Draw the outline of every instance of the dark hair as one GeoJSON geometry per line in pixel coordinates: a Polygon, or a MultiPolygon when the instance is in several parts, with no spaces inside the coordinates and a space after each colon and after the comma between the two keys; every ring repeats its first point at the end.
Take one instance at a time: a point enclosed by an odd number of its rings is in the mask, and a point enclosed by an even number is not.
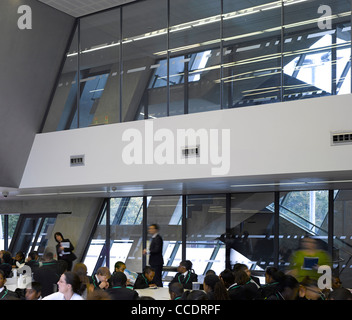
{"type": "Polygon", "coordinates": [[[79,277],[76,273],[69,271],[68,271],[64,273],[65,279],[67,284],[69,284],[72,286],[72,290],[74,293],[81,294],[81,282],[79,277]]]}
{"type": "Polygon", "coordinates": [[[121,269],[119,268],[123,265],[125,265],[125,263],[121,261],[117,261],[114,266],[115,269],[121,269]]]}
{"type": "Polygon", "coordinates": [[[146,266],[143,270],[143,274],[149,274],[151,272],[155,272],[155,269],[150,266],[146,266]]]}
{"type": "Polygon", "coordinates": [[[187,270],[192,270],[192,266],[193,266],[192,262],[189,260],[184,260],[180,262],[180,266],[184,266],[187,270]]]}
{"type": "Polygon", "coordinates": [[[12,258],[10,252],[6,251],[4,251],[3,254],[2,258],[4,263],[12,264],[12,258]]]}
{"type": "Polygon", "coordinates": [[[113,286],[126,286],[127,279],[126,275],[122,272],[116,272],[112,275],[111,280],[111,282],[113,286]]]}
{"type": "Polygon", "coordinates": [[[182,295],[184,291],[184,288],[182,284],[175,282],[173,283],[169,283],[169,293],[176,293],[174,294],[178,297],[182,295]]]}
{"type": "Polygon", "coordinates": [[[298,288],[299,287],[299,283],[296,278],[290,275],[285,275],[285,274],[279,279],[278,290],[279,292],[283,292],[286,287],[292,289],[298,288]]]}
{"type": "Polygon", "coordinates": [[[225,285],[225,287],[229,287],[231,285],[235,282],[235,278],[233,272],[229,269],[224,269],[220,274],[221,277],[225,285]]]}
{"type": "Polygon", "coordinates": [[[237,284],[238,285],[243,285],[247,283],[250,279],[247,273],[241,269],[234,272],[234,280],[237,284]]]}
{"type": "Polygon", "coordinates": [[[209,286],[211,290],[214,294],[214,300],[229,300],[229,298],[227,290],[225,286],[219,278],[218,276],[214,275],[209,275],[204,278],[204,283],[208,286],[209,286]]]}
{"type": "Polygon", "coordinates": [[[41,283],[34,281],[31,283],[31,288],[38,293],[40,293],[42,291],[42,287],[41,283]]]}
{"type": "Polygon", "coordinates": [[[28,258],[29,257],[33,260],[35,260],[38,256],[38,251],[32,251],[28,254],[28,258]]]}
{"type": "Polygon", "coordinates": [[[209,300],[208,296],[207,295],[204,291],[200,290],[194,290],[190,291],[186,291],[182,297],[183,300],[201,300],[199,301],[205,300],[209,300]]]}
{"type": "Polygon", "coordinates": [[[57,235],[61,236],[62,239],[64,239],[64,238],[61,232],[55,232],[54,237],[55,241],[59,243],[59,242],[56,238],[57,235]]]}
{"type": "Polygon", "coordinates": [[[238,263],[236,263],[233,268],[234,273],[235,272],[240,270],[244,271],[244,270],[248,269],[248,266],[244,264],[238,263]]]}

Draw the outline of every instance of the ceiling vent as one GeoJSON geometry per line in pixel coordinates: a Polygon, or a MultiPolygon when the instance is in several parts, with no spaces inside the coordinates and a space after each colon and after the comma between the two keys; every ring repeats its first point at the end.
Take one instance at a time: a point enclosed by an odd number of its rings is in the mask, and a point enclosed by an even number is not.
{"type": "Polygon", "coordinates": [[[185,158],[195,157],[199,157],[200,155],[200,146],[196,146],[194,147],[187,147],[182,149],[182,156],[185,158]]]}
{"type": "Polygon", "coordinates": [[[331,144],[333,145],[337,145],[352,144],[352,131],[348,132],[339,132],[331,133],[331,144]]]}
{"type": "Polygon", "coordinates": [[[70,156],[70,165],[71,167],[84,166],[85,164],[85,156],[83,155],[76,155],[74,156],[70,156]]]}

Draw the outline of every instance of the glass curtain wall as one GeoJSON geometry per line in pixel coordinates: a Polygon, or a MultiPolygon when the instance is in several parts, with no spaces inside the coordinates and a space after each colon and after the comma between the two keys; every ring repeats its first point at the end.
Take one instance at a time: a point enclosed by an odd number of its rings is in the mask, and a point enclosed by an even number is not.
{"type": "Polygon", "coordinates": [[[327,1],[323,4],[317,0],[263,0],[253,3],[229,0],[148,0],[127,4],[117,8],[78,19],[66,58],[45,123],[44,132],[120,122],[247,106],[331,95],[351,93],[351,14],[350,1],[327,1]]]}
{"type": "MultiPolygon", "coordinates": [[[[160,234],[163,239],[163,250],[164,266],[178,266],[182,259],[182,196],[154,196],[149,198],[147,209],[147,225],[157,223],[160,228],[160,234]]],[[[172,279],[176,272],[167,271],[163,273],[163,279],[172,279]]],[[[150,235],[148,235],[147,247],[149,247],[150,239],[150,235]]]]}
{"type": "Polygon", "coordinates": [[[226,230],[226,195],[194,195],[187,196],[186,245],[186,259],[190,260],[193,264],[193,268],[198,276],[204,275],[209,269],[213,270],[218,274],[225,269],[225,245],[220,237],[226,230]]]}
{"type": "Polygon", "coordinates": [[[275,213],[274,206],[267,208],[268,204],[273,203],[274,197],[274,193],[245,193],[241,194],[231,194],[231,228],[227,234],[226,240],[227,244],[230,249],[230,261],[231,267],[238,263],[245,264],[251,270],[258,270],[263,271],[268,266],[274,266],[274,225],[275,213]]]}
{"type": "Polygon", "coordinates": [[[284,100],[291,100],[347,93],[351,93],[351,73],[350,69],[351,43],[351,26],[350,22],[351,14],[351,1],[327,1],[323,3],[316,1],[306,1],[298,5],[291,5],[291,2],[284,1],[284,19],[285,31],[283,47],[284,63],[284,100]]]}
{"type": "Polygon", "coordinates": [[[123,62],[122,93],[122,121],[166,116],[167,102],[167,87],[164,86],[157,90],[152,92],[148,91],[148,83],[155,81],[159,81],[166,84],[164,75],[167,69],[164,61],[160,61],[159,56],[155,53],[167,50],[167,1],[163,0],[149,0],[145,1],[137,2],[133,5],[123,7],[122,33],[123,35],[122,58],[123,62]],[[155,70],[159,71],[155,75],[155,70]]]}
{"type": "Polygon", "coordinates": [[[281,100],[280,86],[281,82],[281,1],[263,1],[249,2],[225,0],[223,2],[224,9],[223,20],[223,43],[224,47],[223,58],[224,105],[229,108],[276,102],[281,100]]]}

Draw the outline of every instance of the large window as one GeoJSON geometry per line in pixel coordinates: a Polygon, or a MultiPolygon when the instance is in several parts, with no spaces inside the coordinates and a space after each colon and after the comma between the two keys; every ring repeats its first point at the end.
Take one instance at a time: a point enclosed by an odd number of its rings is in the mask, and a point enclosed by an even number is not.
{"type": "Polygon", "coordinates": [[[57,88],[54,88],[53,97],[44,128],[44,132],[113,123],[237,107],[242,107],[283,101],[351,93],[351,26],[350,1],[327,1],[323,4],[317,0],[306,1],[298,0],[243,2],[228,0],[149,0],[135,2],[103,12],[78,19],[59,79],[57,88]]]}

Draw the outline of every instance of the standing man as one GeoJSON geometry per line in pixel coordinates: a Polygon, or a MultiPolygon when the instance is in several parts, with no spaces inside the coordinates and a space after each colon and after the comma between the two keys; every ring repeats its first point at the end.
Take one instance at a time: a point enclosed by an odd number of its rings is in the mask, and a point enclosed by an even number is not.
{"type": "Polygon", "coordinates": [[[148,232],[152,237],[151,242],[149,247],[149,251],[148,253],[146,249],[143,249],[143,254],[145,254],[149,253],[149,264],[155,271],[154,282],[158,287],[162,287],[162,268],[164,263],[163,258],[163,240],[161,236],[159,234],[159,226],[156,224],[151,224],[148,228],[148,232]]]}

